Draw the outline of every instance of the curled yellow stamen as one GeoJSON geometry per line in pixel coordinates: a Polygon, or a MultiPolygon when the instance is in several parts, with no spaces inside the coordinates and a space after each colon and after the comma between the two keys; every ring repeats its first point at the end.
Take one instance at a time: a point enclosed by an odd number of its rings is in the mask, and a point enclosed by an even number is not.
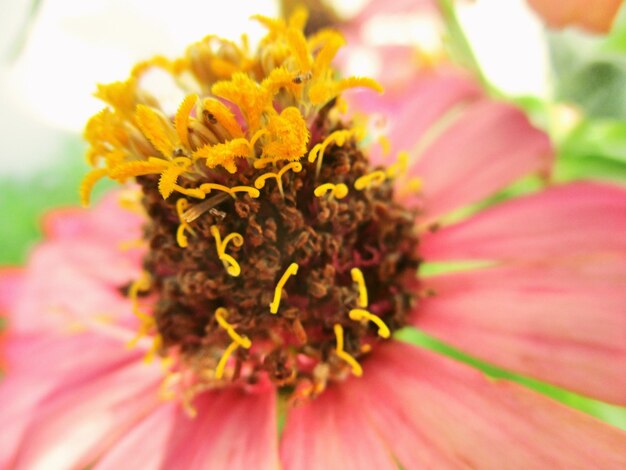
{"type": "Polygon", "coordinates": [[[185,198],[181,198],[177,200],[176,205],[177,214],[180,222],[180,224],[177,230],[176,238],[178,245],[182,248],[188,247],[188,239],[185,233],[185,231],[195,234],[192,228],[188,223],[184,217],[184,213],[189,206],[188,202],[185,198]]]}
{"type": "Polygon", "coordinates": [[[107,169],[96,169],[91,171],[84,177],[79,190],[81,204],[86,208],[89,204],[90,196],[95,183],[108,174],[107,169]]]}
{"type": "Polygon", "coordinates": [[[325,193],[331,192],[333,197],[340,199],[346,197],[349,191],[348,186],[342,183],[336,185],[331,183],[325,183],[315,188],[314,193],[315,197],[322,197],[325,193]]]}
{"type": "Polygon", "coordinates": [[[147,272],[143,272],[140,277],[131,284],[128,291],[128,296],[131,302],[133,314],[140,320],[139,330],[136,336],[128,342],[128,347],[134,347],[140,339],[150,331],[155,325],[155,321],[153,317],[140,310],[139,305],[138,296],[139,292],[144,292],[149,290],[151,285],[151,277],[147,272]]]}
{"type": "Polygon", "coordinates": [[[359,321],[369,321],[375,324],[378,328],[378,335],[384,338],[389,338],[391,333],[387,325],[377,315],[373,314],[366,310],[362,309],[353,309],[349,313],[350,320],[359,321]]]}
{"type": "Polygon", "coordinates": [[[153,339],[152,344],[149,349],[146,353],[143,359],[145,363],[152,363],[154,359],[156,353],[160,350],[163,345],[162,338],[160,334],[156,334],[153,339]]]}
{"type": "Polygon", "coordinates": [[[328,146],[333,143],[341,148],[350,137],[356,137],[359,141],[363,133],[361,129],[352,129],[350,130],[339,130],[333,132],[325,138],[323,142],[316,144],[309,153],[308,160],[311,164],[317,160],[316,175],[319,175],[323,159],[324,153],[328,146]]]}
{"type": "Polygon", "coordinates": [[[248,194],[253,198],[257,198],[260,196],[260,192],[256,189],[252,187],[248,186],[241,186],[229,187],[222,185],[214,183],[206,183],[201,185],[198,189],[205,194],[207,194],[214,190],[224,191],[234,198],[236,193],[240,192],[244,192],[248,194]]]}
{"type": "Polygon", "coordinates": [[[351,268],[351,275],[354,282],[357,283],[359,291],[359,306],[365,308],[368,304],[368,294],[364,278],[362,271],[358,268],[351,268]]]}
{"type": "Polygon", "coordinates": [[[378,138],[378,142],[382,150],[383,155],[385,156],[389,154],[391,150],[391,143],[388,137],[383,135],[378,138]]]}
{"type": "Polygon", "coordinates": [[[243,237],[238,233],[232,233],[228,235],[222,240],[218,227],[214,225],[210,228],[211,233],[215,239],[218,257],[222,260],[228,274],[234,277],[240,276],[241,268],[238,262],[231,256],[225,253],[227,245],[231,240],[235,246],[239,247],[243,245],[244,241],[243,237]]]}
{"type": "Polygon", "coordinates": [[[363,373],[363,370],[357,360],[344,350],[344,336],[343,327],[339,324],[334,324],[334,330],[336,337],[336,354],[351,366],[353,375],[360,377],[363,373]]]}
{"type": "Polygon", "coordinates": [[[405,171],[408,165],[408,160],[409,156],[406,151],[401,151],[403,152],[399,152],[396,162],[388,167],[386,172],[388,177],[391,178],[395,177],[396,175],[405,171]]]}
{"type": "Polygon", "coordinates": [[[283,288],[287,281],[290,276],[297,274],[298,270],[298,263],[291,263],[279,280],[275,288],[274,296],[273,300],[270,304],[270,312],[275,315],[278,311],[280,303],[283,288]]]}
{"type": "Polygon", "coordinates": [[[368,187],[379,186],[385,181],[387,177],[386,173],[380,170],[377,170],[362,176],[355,181],[354,186],[356,190],[362,190],[368,187]]]}
{"type": "Polygon", "coordinates": [[[260,176],[255,180],[254,185],[257,189],[262,189],[265,185],[266,180],[270,178],[276,178],[278,188],[282,196],[284,196],[282,185],[282,177],[287,171],[292,170],[297,173],[301,171],[303,167],[301,163],[297,162],[291,162],[283,167],[278,173],[270,172],[264,174],[260,176]]]}
{"type": "Polygon", "coordinates": [[[239,345],[236,341],[232,341],[226,349],[221,357],[215,370],[215,379],[221,379],[224,373],[225,367],[231,355],[238,349],[239,345]]]}
{"type": "Polygon", "coordinates": [[[231,324],[227,322],[226,318],[228,315],[228,310],[220,306],[215,312],[215,317],[219,325],[226,331],[229,336],[237,345],[249,350],[251,346],[251,341],[248,337],[239,335],[231,324]]]}

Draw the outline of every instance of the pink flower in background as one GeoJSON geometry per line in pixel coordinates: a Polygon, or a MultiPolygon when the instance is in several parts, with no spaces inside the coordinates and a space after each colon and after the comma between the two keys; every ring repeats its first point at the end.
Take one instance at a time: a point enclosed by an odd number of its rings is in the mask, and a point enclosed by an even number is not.
{"type": "MultiPolygon", "coordinates": [[[[0,274],[0,309],[9,317],[5,351],[7,375],[0,387],[0,416],[5,424],[0,440],[1,468],[81,468],[382,469],[434,467],[619,468],[626,465],[626,434],[507,380],[491,380],[467,366],[418,347],[377,337],[375,328],[353,326],[315,303],[339,282],[339,292],[366,309],[368,300],[350,293],[353,284],[337,262],[335,278],[310,281],[301,274],[319,275],[303,252],[294,278],[312,292],[308,299],[294,282],[286,282],[277,315],[267,312],[258,322],[301,320],[307,343],[291,363],[289,354],[300,346],[278,327],[246,323],[246,313],[220,337],[221,325],[206,320],[202,334],[186,331],[177,344],[171,330],[184,322],[177,313],[192,308],[180,302],[172,311],[163,301],[173,290],[186,288],[184,300],[201,302],[187,278],[201,275],[182,271],[197,246],[207,258],[216,255],[201,244],[218,238],[205,232],[200,220],[178,219],[173,205],[166,207],[149,174],[139,174],[147,213],[141,216],[120,207],[120,193],[111,193],[91,210],[69,209],[49,214],[44,223],[46,236],[24,269],[9,269],[0,274]],[[158,322],[151,334],[166,343],[155,349],[149,333],[128,349],[140,326],[129,288],[149,267],[157,283],[141,303],[158,322]],[[168,363],[179,361],[191,368],[208,357],[217,366],[205,382],[168,363]],[[241,353],[228,362],[214,360],[205,339],[218,340],[220,353],[233,337],[241,353]],[[296,381],[284,377],[264,348],[282,343],[275,363],[292,367],[296,381]],[[311,318],[289,308],[306,304],[322,316],[311,318]],[[278,403],[287,407],[285,427],[277,433],[278,403]],[[333,348],[338,324],[346,331],[345,345],[333,348]],[[133,248],[132,239],[148,238],[149,247],[133,248]],[[303,391],[309,378],[321,389],[303,391]],[[249,335],[253,346],[243,346],[242,333],[249,335]],[[320,356],[306,352],[322,345],[320,356]],[[164,361],[146,361],[156,352],[164,361]],[[315,373],[308,366],[321,357],[315,373]],[[315,382],[321,370],[329,375],[315,382]]],[[[372,166],[352,164],[344,181],[349,195],[327,200],[305,193],[314,168],[302,158],[303,170],[285,175],[281,195],[288,200],[294,187],[312,197],[278,221],[288,235],[298,207],[304,216],[336,210],[344,200],[353,219],[366,200],[374,199],[377,213],[393,214],[392,224],[367,225],[363,237],[380,245],[353,256],[365,275],[371,315],[394,329],[409,324],[494,364],[615,404],[626,404],[626,316],[622,313],[626,300],[626,190],[605,184],[585,182],[550,187],[459,217],[457,210],[472,207],[526,176],[550,173],[552,149],[546,135],[533,127],[517,108],[487,98],[471,80],[447,70],[421,74],[403,94],[360,95],[352,101],[363,112],[389,114],[390,155],[407,148],[410,155],[401,171],[388,153],[372,148],[372,166]],[[415,257],[426,262],[470,261],[469,269],[428,276],[400,266],[415,257]],[[391,294],[378,288],[397,275],[393,289],[406,289],[416,298],[406,307],[393,307],[391,294]],[[386,171],[389,194],[383,184],[360,190],[356,180],[369,181],[386,171]],[[407,223],[420,243],[409,237],[387,248],[407,223]],[[415,220],[395,215],[399,207],[410,208],[415,220]],[[389,206],[381,195],[392,194],[395,206],[389,206]],[[364,175],[352,179],[356,166],[364,175]],[[391,314],[407,314],[401,322],[391,314]]],[[[255,261],[254,236],[242,229],[244,252],[232,250],[228,267],[241,266],[241,283],[251,274],[262,277],[271,253],[255,261]]],[[[363,157],[355,147],[328,144],[323,166],[344,164],[363,157]]],[[[226,210],[209,214],[214,227],[248,215],[242,205],[226,210]]],[[[280,249],[297,244],[269,222],[262,227],[264,241],[285,237],[280,249]]],[[[250,170],[237,160],[235,173],[212,169],[222,182],[250,170]]],[[[306,121],[312,132],[309,147],[324,140],[321,127],[306,121]]],[[[155,139],[156,132],[140,125],[158,150],[169,145],[155,139]]],[[[200,151],[188,132],[179,147],[200,151]]],[[[222,279],[233,282],[219,267],[205,286],[222,279]]],[[[332,229],[315,221],[309,227],[333,235],[332,229]]],[[[242,102],[248,127],[255,109],[242,102]]],[[[352,251],[350,230],[345,232],[343,251],[352,251]]],[[[246,195],[237,198],[254,210],[256,200],[246,195]]],[[[234,297],[249,293],[230,291],[219,295],[234,297]]],[[[235,133],[242,130],[220,115],[235,133]]],[[[279,279],[291,258],[277,269],[279,279]]],[[[272,205],[283,204],[275,191],[272,205]]],[[[278,141],[262,141],[265,150],[278,141]]],[[[237,308],[228,304],[233,322],[237,308]]]]}

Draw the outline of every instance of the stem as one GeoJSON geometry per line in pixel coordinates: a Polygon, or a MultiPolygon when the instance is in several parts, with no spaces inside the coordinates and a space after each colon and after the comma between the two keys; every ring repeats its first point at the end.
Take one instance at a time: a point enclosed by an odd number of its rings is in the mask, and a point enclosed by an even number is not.
{"type": "Polygon", "coordinates": [[[454,5],[454,0],[437,0],[440,12],[443,18],[447,31],[449,44],[453,56],[466,68],[471,71],[480,82],[489,92],[497,94],[496,90],[489,82],[484,74],[465,34],[458,20],[454,5]]]}

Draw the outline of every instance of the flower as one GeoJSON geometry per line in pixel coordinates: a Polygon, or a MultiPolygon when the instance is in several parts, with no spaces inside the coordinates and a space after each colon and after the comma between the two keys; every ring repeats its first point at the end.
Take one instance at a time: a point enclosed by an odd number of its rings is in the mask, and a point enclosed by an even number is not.
{"type": "Polygon", "coordinates": [[[623,2],[620,0],[596,0],[592,2],[580,1],[581,0],[564,2],[552,0],[527,0],[531,7],[546,21],[548,25],[554,28],[562,28],[568,26],[577,26],[593,33],[606,33],[610,31],[613,22],[623,2]]]}
{"type": "Polygon", "coordinates": [[[0,309],[10,317],[5,347],[7,377],[0,388],[0,416],[11,425],[0,437],[0,463],[6,468],[335,468],[498,467],[509,461],[526,468],[544,466],[617,468],[625,464],[626,434],[510,382],[492,380],[452,360],[390,338],[401,326],[414,325],[490,362],[611,402],[626,403],[624,302],[626,190],[598,183],[559,185],[492,206],[460,220],[446,216],[482,200],[524,176],[549,172],[551,151],[548,139],[511,105],[488,100],[472,82],[459,75],[433,71],[420,77],[406,95],[394,95],[397,105],[369,96],[360,106],[396,110],[388,140],[370,141],[371,162],[358,144],[367,125],[342,114],[341,93],[354,85],[378,89],[376,82],[360,78],[338,79],[329,64],[342,38],[328,29],[307,40],[301,33],[305,19],[299,12],[288,23],[259,18],[270,29],[257,54],[212,36],[190,47],[182,60],[154,59],[135,68],[129,80],[101,87],[98,93],[110,105],[91,120],[86,130],[93,167],[81,190],[84,199],[100,177],[139,183],[109,195],[92,210],[73,209],[50,214],[45,222],[47,238],[34,252],[27,268],[4,271],[0,277],[0,309]],[[171,114],[140,86],[145,73],[153,67],[164,69],[183,86],[195,82],[202,88],[188,94],[171,114]],[[425,262],[470,261],[469,269],[430,276],[414,274],[425,262]],[[279,439],[276,408],[286,408],[286,420],[279,439]]]}

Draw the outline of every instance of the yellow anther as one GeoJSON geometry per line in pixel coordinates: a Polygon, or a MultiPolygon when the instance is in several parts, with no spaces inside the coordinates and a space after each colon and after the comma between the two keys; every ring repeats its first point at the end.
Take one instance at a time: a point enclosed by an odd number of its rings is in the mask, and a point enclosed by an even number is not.
{"type": "Polygon", "coordinates": [[[380,170],[377,170],[362,176],[356,180],[354,184],[354,188],[358,190],[362,190],[371,187],[379,186],[386,180],[387,176],[385,172],[380,170]]]}
{"type": "Polygon", "coordinates": [[[248,194],[253,198],[257,198],[261,195],[258,189],[247,186],[241,186],[229,187],[222,185],[214,183],[205,183],[200,186],[199,190],[206,194],[210,193],[213,190],[217,190],[222,191],[227,193],[234,198],[236,193],[240,192],[244,192],[248,194]]]}
{"type": "Polygon", "coordinates": [[[362,368],[356,359],[344,350],[344,336],[343,327],[339,324],[334,324],[334,330],[336,337],[336,354],[351,366],[353,374],[358,377],[362,376],[363,372],[362,368]]]}
{"type": "Polygon", "coordinates": [[[182,248],[188,247],[188,239],[185,233],[185,230],[195,235],[195,233],[184,217],[184,213],[190,205],[187,200],[183,198],[179,198],[176,203],[176,209],[180,224],[177,230],[176,237],[178,245],[182,248]]]}
{"type": "Polygon", "coordinates": [[[381,318],[374,314],[373,314],[366,310],[362,309],[351,309],[349,314],[350,319],[357,321],[369,321],[375,324],[378,328],[378,335],[384,338],[389,338],[391,333],[388,327],[381,318]]]}
{"type": "Polygon", "coordinates": [[[210,228],[211,233],[215,239],[218,257],[221,259],[228,274],[234,277],[240,276],[241,268],[238,262],[231,256],[225,253],[227,245],[231,240],[235,246],[240,247],[243,245],[244,241],[243,237],[238,233],[232,233],[228,235],[222,240],[218,227],[214,225],[210,228]]]}
{"type": "Polygon", "coordinates": [[[273,172],[269,172],[264,174],[260,176],[255,180],[254,185],[257,189],[262,189],[265,185],[266,180],[270,178],[275,178],[277,182],[277,186],[282,196],[283,194],[282,181],[282,177],[287,171],[292,170],[297,173],[301,171],[303,167],[301,163],[297,162],[291,162],[286,165],[277,173],[273,172]]]}
{"type": "Polygon", "coordinates": [[[234,352],[238,349],[239,345],[236,341],[232,341],[226,349],[221,357],[215,370],[215,378],[219,380],[223,377],[224,371],[229,358],[234,352]]]}
{"type": "Polygon", "coordinates": [[[351,268],[351,275],[354,282],[358,285],[359,295],[359,306],[365,308],[368,304],[368,294],[364,278],[362,271],[358,268],[351,268]]]}
{"type": "Polygon", "coordinates": [[[386,171],[388,177],[392,178],[396,176],[400,173],[405,172],[408,165],[408,161],[409,157],[408,153],[405,151],[401,151],[397,157],[397,161],[388,167],[386,171]]]}
{"type": "Polygon", "coordinates": [[[248,337],[239,335],[231,324],[227,322],[226,318],[228,315],[228,310],[220,306],[215,312],[215,317],[219,325],[226,331],[230,338],[240,346],[248,350],[251,346],[251,341],[248,337]]]}
{"type": "Polygon", "coordinates": [[[331,192],[333,197],[340,199],[346,197],[349,191],[348,186],[342,183],[338,184],[326,183],[315,188],[314,193],[315,197],[322,197],[325,193],[331,192]]]}
{"type": "Polygon", "coordinates": [[[297,274],[298,270],[298,263],[291,263],[279,280],[275,288],[273,300],[270,304],[270,312],[275,315],[278,311],[280,303],[283,288],[287,281],[290,276],[297,274]]]}

